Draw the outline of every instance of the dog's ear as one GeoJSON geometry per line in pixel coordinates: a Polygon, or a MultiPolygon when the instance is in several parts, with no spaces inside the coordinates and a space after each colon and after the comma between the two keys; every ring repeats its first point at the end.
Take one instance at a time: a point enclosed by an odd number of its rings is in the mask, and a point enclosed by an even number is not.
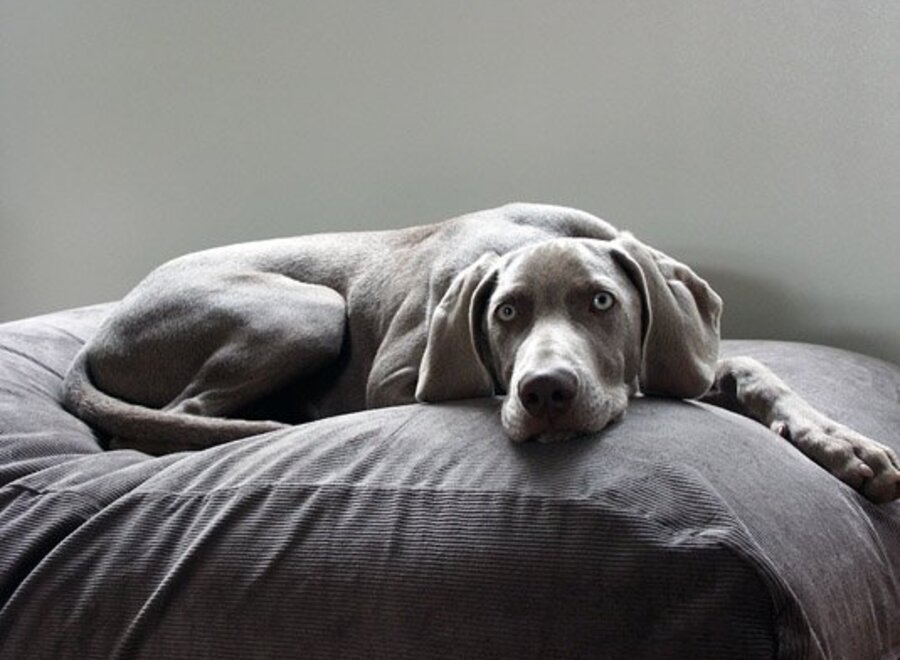
{"type": "Polygon", "coordinates": [[[428,402],[489,396],[494,393],[493,380],[479,349],[481,326],[481,311],[492,291],[496,282],[498,254],[486,253],[456,276],[431,315],[425,351],[421,362],[415,396],[417,401],[428,402]]]}
{"type": "Polygon", "coordinates": [[[696,398],[706,393],[713,383],[718,355],[722,300],[710,286],[687,266],[642,243],[624,231],[611,244],[612,253],[640,292],[643,300],[642,333],[643,338],[640,385],[643,392],[684,398],[696,398]]]}

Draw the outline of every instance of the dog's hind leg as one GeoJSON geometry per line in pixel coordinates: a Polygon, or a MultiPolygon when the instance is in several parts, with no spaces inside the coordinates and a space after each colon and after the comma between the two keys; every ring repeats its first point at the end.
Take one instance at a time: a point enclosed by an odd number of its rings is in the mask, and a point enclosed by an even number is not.
{"type": "Polygon", "coordinates": [[[332,288],[295,281],[282,275],[256,272],[224,273],[220,271],[201,275],[178,273],[146,281],[125,298],[81,352],[66,377],[65,405],[114,439],[117,446],[132,446],[154,452],[207,446],[281,427],[278,422],[249,422],[224,418],[296,379],[311,376],[339,357],[347,328],[345,299],[332,288]]]}
{"type": "Polygon", "coordinates": [[[269,273],[251,273],[228,277],[229,291],[210,303],[216,305],[215,316],[229,318],[228,328],[217,347],[208,356],[181,392],[164,406],[163,410],[212,417],[225,416],[295,379],[312,375],[339,357],[346,327],[346,306],[342,295],[327,287],[298,282],[281,275],[269,273]]]}
{"type": "Polygon", "coordinates": [[[719,360],[714,386],[701,400],[737,412],[761,422],[794,445],[804,454],[839,479],[862,493],[873,502],[887,502],[900,498],[900,459],[892,449],[833,420],[817,410],[759,361],[747,357],[736,357],[719,360]]]}

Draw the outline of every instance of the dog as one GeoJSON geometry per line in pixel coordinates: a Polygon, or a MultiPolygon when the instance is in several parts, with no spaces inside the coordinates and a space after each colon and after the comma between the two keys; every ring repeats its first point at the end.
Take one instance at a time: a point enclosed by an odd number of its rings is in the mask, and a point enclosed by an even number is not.
{"type": "Polygon", "coordinates": [[[585,211],[556,206],[517,203],[419,227],[389,231],[323,234],[238,244],[189,254],[159,266],[123,299],[78,354],[63,383],[65,407],[113,438],[114,446],[132,446],[152,453],[199,448],[286,427],[282,421],[232,418],[250,404],[291,383],[305,383],[304,395],[296,401],[298,419],[309,420],[375,407],[502,395],[501,422],[512,441],[556,441],[599,430],[624,416],[630,397],[641,394],[704,400],[760,420],[838,478],[878,503],[900,498],[900,460],[891,449],[822,415],[763,365],[749,358],[718,359],[722,299],[692,269],[585,211]]]}

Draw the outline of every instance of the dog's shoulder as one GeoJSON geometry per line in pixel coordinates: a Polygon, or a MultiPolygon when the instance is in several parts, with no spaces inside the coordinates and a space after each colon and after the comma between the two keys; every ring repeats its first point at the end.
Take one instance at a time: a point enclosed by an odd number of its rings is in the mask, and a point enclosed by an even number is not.
{"type": "Polygon", "coordinates": [[[472,242],[495,236],[505,237],[518,244],[561,237],[575,237],[611,240],[621,233],[609,223],[590,213],[575,208],[542,203],[514,202],[500,206],[468,213],[440,222],[402,230],[397,236],[403,241],[418,242],[433,238],[442,241],[453,238],[468,239],[472,242]]]}
{"type": "Polygon", "coordinates": [[[540,203],[513,202],[492,210],[503,221],[518,226],[533,228],[546,233],[548,238],[559,237],[573,237],[611,240],[619,234],[618,230],[609,223],[594,215],[585,211],[570,207],[540,203]]]}

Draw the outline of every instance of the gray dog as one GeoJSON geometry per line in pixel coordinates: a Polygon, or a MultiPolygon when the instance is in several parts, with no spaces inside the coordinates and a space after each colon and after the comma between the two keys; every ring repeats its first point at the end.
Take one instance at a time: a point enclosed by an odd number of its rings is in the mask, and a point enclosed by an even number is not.
{"type": "Polygon", "coordinates": [[[114,437],[116,443],[155,452],[203,447],[284,427],[280,422],[225,418],[293,381],[309,384],[298,406],[307,420],[368,408],[506,394],[501,410],[502,425],[512,440],[556,440],[601,429],[624,414],[629,398],[638,393],[707,400],[755,418],[788,439],[818,464],[877,503],[900,498],[900,461],[892,450],[819,414],[760,363],[747,358],[718,359],[720,297],[689,268],[586,212],[554,206],[514,204],[425,226],[393,231],[318,235],[235,245],[186,255],[157,268],[122,301],[80,353],[65,379],[65,403],[70,410],[114,437]]]}

